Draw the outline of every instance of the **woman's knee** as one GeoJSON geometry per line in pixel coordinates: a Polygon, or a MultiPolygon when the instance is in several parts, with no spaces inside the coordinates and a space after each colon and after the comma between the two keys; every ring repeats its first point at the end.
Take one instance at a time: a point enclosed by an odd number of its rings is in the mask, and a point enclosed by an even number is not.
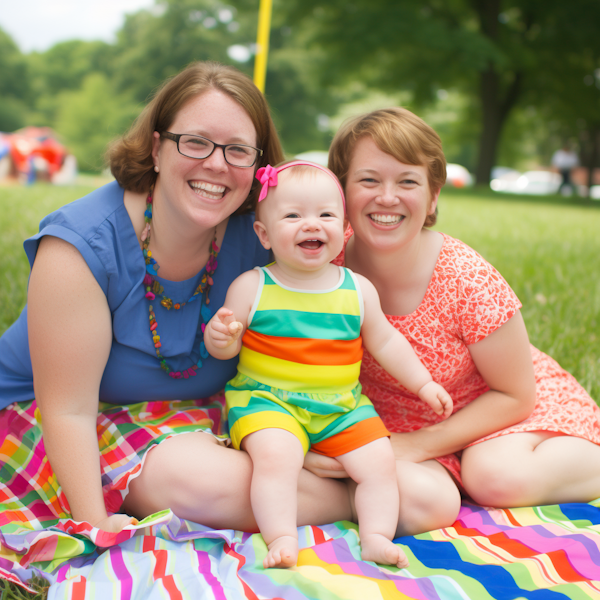
{"type": "Polygon", "coordinates": [[[143,516],[168,508],[181,516],[199,506],[226,504],[230,501],[232,496],[239,496],[244,489],[248,491],[252,469],[248,456],[244,453],[222,447],[217,444],[215,438],[205,433],[193,433],[173,437],[149,451],[146,456],[141,474],[130,483],[130,492],[123,505],[131,511],[143,516]]]}
{"type": "Polygon", "coordinates": [[[461,502],[460,492],[450,475],[439,463],[430,461],[420,464],[397,461],[397,472],[400,500],[399,520],[396,533],[397,536],[412,535],[450,526],[454,523],[459,513],[461,502]]]}
{"type": "MultiPolygon", "coordinates": [[[[531,494],[536,484],[531,472],[525,468],[525,464],[515,464],[504,456],[500,456],[496,453],[488,452],[483,448],[474,447],[463,453],[462,462],[462,479],[465,490],[474,501],[484,506],[503,508],[522,505],[531,494]]],[[[526,463],[526,457],[522,457],[526,463]]]]}

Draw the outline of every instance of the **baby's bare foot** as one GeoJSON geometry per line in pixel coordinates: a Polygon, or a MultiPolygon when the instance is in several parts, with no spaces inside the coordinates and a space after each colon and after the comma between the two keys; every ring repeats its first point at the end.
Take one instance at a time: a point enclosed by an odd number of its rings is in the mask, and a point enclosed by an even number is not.
{"type": "Polygon", "coordinates": [[[371,535],[361,536],[362,555],[362,559],[382,564],[394,565],[400,568],[408,567],[408,560],[402,549],[384,536],[379,534],[369,534],[371,535]]]}
{"type": "Polygon", "coordinates": [[[295,566],[298,558],[298,540],[292,536],[282,536],[267,545],[269,551],[263,562],[264,568],[270,568],[274,567],[285,568],[295,566]]]}

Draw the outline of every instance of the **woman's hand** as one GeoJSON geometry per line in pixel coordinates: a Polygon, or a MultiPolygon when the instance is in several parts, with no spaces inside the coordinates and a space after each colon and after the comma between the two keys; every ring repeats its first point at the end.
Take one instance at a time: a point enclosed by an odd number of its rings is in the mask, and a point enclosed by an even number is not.
{"type": "Polygon", "coordinates": [[[93,524],[94,527],[106,532],[117,533],[121,532],[126,527],[130,525],[138,525],[138,520],[125,514],[113,514],[93,524]]]}
{"type": "Polygon", "coordinates": [[[348,475],[339,461],[334,458],[328,457],[310,451],[305,455],[304,468],[321,478],[348,478],[348,475]]]}
{"type": "Polygon", "coordinates": [[[400,460],[415,463],[419,463],[436,457],[428,455],[423,444],[419,442],[419,434],[421,430],[408,433],[391,433],[390,439],[396,460],[400,460]]]}

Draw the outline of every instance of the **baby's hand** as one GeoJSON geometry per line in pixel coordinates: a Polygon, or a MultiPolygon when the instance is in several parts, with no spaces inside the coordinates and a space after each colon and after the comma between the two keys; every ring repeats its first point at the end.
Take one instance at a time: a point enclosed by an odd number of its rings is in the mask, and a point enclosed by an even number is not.
{"type": "Polygon", "coordinates": [[[452,414],[453,406],[453,402],[451,397],[445,389],[440,385],[433,381],[430,381],[421,388],[418,392],[419,398],[428,404],[433,409],[435,413],[441,416],[444,420],[452,414]]]}
{"type": "Polygon", "coordinates": [[[208,332],[216,348],[226,348],[236,341],[240,336],[243,329],[242,323],[236,321],[232,311],[223,307],[222,306],[212,318],[207,326],[208,332]]]}
{"type": "Polygon", "coordinates": [[[94,524],[94,527],[107,532],[118,533],[124,529],[128,525],[138,525],[138,520],[125,514],[114,514],[94,524]]]}

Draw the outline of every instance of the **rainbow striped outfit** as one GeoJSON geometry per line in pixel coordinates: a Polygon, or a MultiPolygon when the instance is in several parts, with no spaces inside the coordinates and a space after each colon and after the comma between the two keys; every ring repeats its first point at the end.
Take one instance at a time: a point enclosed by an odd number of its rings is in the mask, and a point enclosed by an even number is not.
{"type": "Polygon", "coordinates": [[[225,387],[227,419],[233,446],[239,448],[243,438],[253,432],[270,428],[279,428],[289,431],[299,439],[305,449],[332,456],[343,454],[389,434],[368,398],[361,394],[361,386],[358,380],[363,350],[360,332],[363,319],[363,300],[357,280],[350,270],[340,267],[340,279],[333,289],[321,291],[307,291],[288,288],[276,280],[267,268],[256,267],[260,274],[260,283],[242,341],[237,374],[225,387]]]}

